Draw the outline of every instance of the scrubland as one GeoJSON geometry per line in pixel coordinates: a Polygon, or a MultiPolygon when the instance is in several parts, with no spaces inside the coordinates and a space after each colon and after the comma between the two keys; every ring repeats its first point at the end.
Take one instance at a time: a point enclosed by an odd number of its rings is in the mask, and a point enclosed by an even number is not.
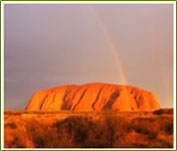
{"type": "Polygon", "coordinates": [[[173,109],[161,109],[153,112],[115,112],[111,111],[95,112],[82,112],[62,111],[58,112],[24,111],[4,111],[4,147],[7,148],[173,148],[173,109]]]}

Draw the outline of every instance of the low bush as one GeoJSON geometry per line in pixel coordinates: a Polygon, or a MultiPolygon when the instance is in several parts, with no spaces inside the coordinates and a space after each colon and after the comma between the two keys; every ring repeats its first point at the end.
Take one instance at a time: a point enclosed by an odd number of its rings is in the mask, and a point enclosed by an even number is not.
{"type": "MultiPolygon", "coordinates": [[[[119,121],[122,121],[117,118],[108,118],[104,116],[104,119],[101,121],[95,121],[86,117],[80,117],[75,116],[71,117],[70,117],[62,121],[59,121],[54,124],[54,128],[55,126],[57,130],[57,135],[59,140],[63,140],[77,144],[80,146],[85,147],[112,147],[117,137],[117,133],[120,126],[119,126],[121,122],[119,121]]],[[[122,131],[118,132],[121,133],[121,132],[122,131]]]]}
{"type": "Polygon", "coordinates": [[[165,115],[157,116],[152,116],[152,113],[150,116],[133,116],[136,115],[134,112],[132,117],[129,118],[127,114],[122,116],[123,112],[119,115],[114,112],[107,111],[103,113],[97,113],[96,116],[97,117],[88,115],[78,114],[74,116],[69,116],[65,119],[57,118],[61,120],[51,120],[51,116],[45,116],[46,120],[50,120],[47,122],[43,122],[44,118],[38,117],[37,118],[33,116],[29,118],[22,122],[19,120],[15,123],[8,119],[10,121],[6,121],[5,128],[5,146],[9,148],[21,148],[25,147],[46,148],[126,148],[147,148],[151,147],[155,148],[162,147],[172,147],[173,145],[172,139],[173,129],[173,117],[165,115]]]}
{"type": "Polygon", "coordinates": [[[169,122],[165,124],[164,129],[166,133],[170,135],[171,134],[173,134],[173,123],[169,122]]]}
{"type": "Polygon", "coordinates": [[[9,128],[16,129],[17,127],[18,126],[14,123],[8,123],[4,125],[7,127],[11,127],[9,128]]]}
{"type": "Polygon", "coordinates": [[[12,137],[13,135],[13,140],[12,141],[7,143],[7,146],[10,148],[25,148],[25,146],[19,137],[18,134],[13,134],[12,137]]]}
{"type": "Polygon", "coordinates": [[[55,126],[57,130],[57,135],[59,140],[63,140],[77,144],[80,146],[84,147],[95,146],[99,146],[100,143],[104,148],[107,143],[106,143],[104,133],[106,132],[105,128],[102,124],[97,121],[92,121],[94,120],[87,118],[89,117],[84,117],[72,116],[74,117],[70,117],[62,121],[59,121],[54,124],[54,128],[55,126]],[[95,144],[93,142],[98,143],[98,139],[99,140],[99,144],[95,144]],[[100,141],[101,139],[103,141],[101,143],[100,141]]]}
{"type": "Polygon", "coordinates": [[[132,128],[138,133],[146,134],[146,136],[149,132],[148,128],[146,127],[148,126],[142,125],[133,125],[133,127],[132,128]]]}
{"type": "Polygon", "coordinates": [[[154,130],[153,125],[155,121],[155,120],[151,118],[147,119],[148,118],[144,119],[146,118],[136,118],[138,119],[134,119],[132,122],[132,128],[135,132],[143,134],[148,136],[149,140],[150,138],[151,140],[156,138],[158,134],[157,135],[157,131],[154,130]]]}
{"type": "Polygon", "coordinates": [[[173,109],[158,109],[160,110],[156,110],[152,113],[156,115],[167,114],[173,114],[173,109]]]}

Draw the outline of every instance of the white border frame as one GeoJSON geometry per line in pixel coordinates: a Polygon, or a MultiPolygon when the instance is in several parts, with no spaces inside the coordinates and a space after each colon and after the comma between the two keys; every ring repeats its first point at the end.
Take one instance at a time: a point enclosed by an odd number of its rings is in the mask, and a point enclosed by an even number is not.
{"type": "Polygon", "coordinates": [[[176,1],[5,1],[1,1],[1,150],[176,150],[176,1]],[[173,4],[173,99],[174,119],[173,117],[174,124],[174,133],[173,137],[174,136],[173,140],[174,146],[173,148],[142,148],[144,149],[138,148],[104,148],[106,149],[98,148],[72,148],[52,148],[54,149],[46,148],[42,149],[34,148],[25,148],[27,149],[20,148],[22,149],[16,148],[10,148],[8,149],[4,148],[4,4],[173,4]]]}

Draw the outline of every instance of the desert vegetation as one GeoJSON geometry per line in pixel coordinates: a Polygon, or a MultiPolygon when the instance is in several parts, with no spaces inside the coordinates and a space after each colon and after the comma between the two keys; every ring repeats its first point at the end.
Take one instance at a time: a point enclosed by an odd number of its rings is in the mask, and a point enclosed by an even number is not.
{"type": "Polygon", "coordinates": [[[7,148],[173,148],[173,111],[169,109],[167,110],[161,110],[153,112],[115,112],[111,111],[97,112],[69,112],[65,111],[57,112],[45,112],[9,111],[5,111],[4,118],[4,146],[7,148]]]}

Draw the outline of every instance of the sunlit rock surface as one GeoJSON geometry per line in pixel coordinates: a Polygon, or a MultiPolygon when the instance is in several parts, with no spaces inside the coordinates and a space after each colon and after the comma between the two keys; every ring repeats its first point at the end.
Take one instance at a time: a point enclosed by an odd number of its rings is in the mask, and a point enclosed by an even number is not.
{"type": "Polygon", "coordinates": [[[28,105],[27,104],[26,110],[31,110],[54,111],[64,110],[83,111],[96,111],[106,110],[129,111],[151,111],[156,110],[160,108],[160,106],[156,97],[153,92],[151,92],[130,86],[125,86],[113,84],[101,83],[90,83],[92,84],[78,85],[67,85],[35,92],[31,98],[28,105]]]}

